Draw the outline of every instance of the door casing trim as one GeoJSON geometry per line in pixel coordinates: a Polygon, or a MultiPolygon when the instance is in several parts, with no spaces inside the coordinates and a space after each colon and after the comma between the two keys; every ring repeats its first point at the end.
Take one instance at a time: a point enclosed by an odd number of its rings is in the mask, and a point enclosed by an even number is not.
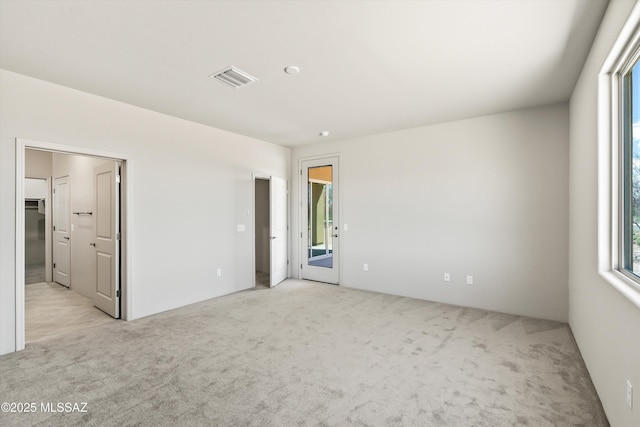
{"type": "Polygon", "coordinates": [[[123,154],[76,146],[71,146],[22,138],[16,138],[15,191],[15,204],[16,208],[15,217],[15,352],[25,349],[25,282],[24,207],[24,186],[26,149],[32,149],[57,153],[81,155],[107,159],[121,162],[121,263],[120,267],[121,285],[121,316],[123,320],[133,319],[131,281],[132,250],[131,252],[132,238],[128,232],[132,227],[132,184],[131,179],[132,163],[130,157],[123,154]]]}

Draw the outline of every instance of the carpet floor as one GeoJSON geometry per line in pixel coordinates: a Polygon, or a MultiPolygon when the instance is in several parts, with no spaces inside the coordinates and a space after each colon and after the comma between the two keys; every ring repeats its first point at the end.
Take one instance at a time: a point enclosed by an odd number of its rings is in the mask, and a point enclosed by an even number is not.
{"type": "Polygon", "coordinates": [[[24,351],[0,357],[0,402],[36,403],[34,413],[0,413],[0,425],[191,426],[201,425],[224,426],[522,426],[605,426],[609,425],[570,330],[566,324],[289,279],[276,288],[240,292],[129,322],[114,322],[31,344],[24,351]]]}

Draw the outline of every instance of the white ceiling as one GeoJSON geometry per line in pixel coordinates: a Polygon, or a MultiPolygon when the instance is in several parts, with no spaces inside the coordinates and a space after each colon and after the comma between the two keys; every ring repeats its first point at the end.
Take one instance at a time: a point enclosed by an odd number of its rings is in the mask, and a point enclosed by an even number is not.
{"type": "Polygon", "coordinates": [[[193,121],[291,147],[430,124],[568,100],[608,2],[604,0],[268,1],[145,0],[112,1],[0,0],[0,67],[5,69],[193,121]],[[237,66],[261,81],[235,90],[207,76],[229,65],[237,66]],[[298,75],[288,75],[282,70],[290,64],[301,68],[298,75]],[[331,131],[330,137],[317,136],[323,130],[331,131]]]}

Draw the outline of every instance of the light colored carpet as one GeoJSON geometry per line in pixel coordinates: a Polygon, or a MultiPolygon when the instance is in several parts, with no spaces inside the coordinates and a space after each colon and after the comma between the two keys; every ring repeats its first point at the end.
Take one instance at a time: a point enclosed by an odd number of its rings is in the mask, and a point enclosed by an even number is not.
{"type": "Polygon", "coordinates": [[[0,357],[0,400],[13,402],[87,402],[87,413],[0,414],[0,425],[130,425],[297,426],[391,425],[404,426],[604,426],[608,423],[567,324],[558,323],[289,279],[277,288],[238,293],[130,322],[118,322],[70,333],[57,339],[37,342],[24,351],[0,357]]]}

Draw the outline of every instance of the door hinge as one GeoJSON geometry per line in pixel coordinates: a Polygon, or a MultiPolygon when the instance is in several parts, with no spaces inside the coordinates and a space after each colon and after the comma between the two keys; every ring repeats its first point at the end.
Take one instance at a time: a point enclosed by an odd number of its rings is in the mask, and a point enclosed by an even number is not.
{"type": "Polygon", "coordinates": [[[301,231],[300,236],[301,239],[303,236],[301,231]]]}
{"type": "Polygon", "coordinates": [[[121,291],[119,288],[116,292],[116,297],[120,297],[121,295],[121,291]]]}
{"type": "Polygon", "coordinates": [[[302,177],[302,170],[300,170],[300,174],[302,177]]]}
{"type": "Polygon", "coordinates": [[[289,260],[287,260],[287,265],[289,265],[289,260]]]}
{"type": "Polygon", "coordinates": [[[300,269],[304,268],[303,267],[302,263],[301,265],[300,263],[300,269]]]}
{"type": "Polygon", "coordinates": [[[118,232],[116,234],[116,240],[121,240],[121,234],[122,233],[118,232]]]}
{"type": "Polygon", "coordinates": [[[56,231],[56,227],[54,225],[53,227],[53,231],[56,231]]]}
{"type": "Polygon", "coordinates": [[[53,268],[56,268],[56,263],[53,263],[53,268]]]}
{"type": "Polygon", "coordinates": [[[116,175],[116,183],[121,183],[121,177],[120,175],[116,175]]]}

